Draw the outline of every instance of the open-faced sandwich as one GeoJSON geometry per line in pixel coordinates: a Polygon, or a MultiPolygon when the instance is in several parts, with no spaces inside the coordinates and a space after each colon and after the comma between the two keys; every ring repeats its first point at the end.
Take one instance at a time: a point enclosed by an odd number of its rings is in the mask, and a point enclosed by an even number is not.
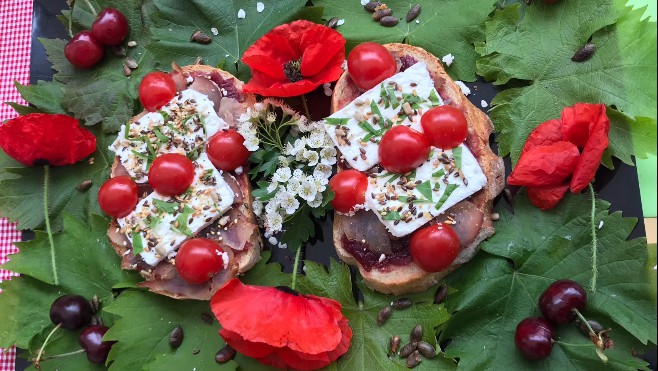
{"type": "Polygon", "coordinates": [[[380,45],[367,43],[356,47],[348,60],[348,69],[337,82],[332,100],[332,115],[325,120],[325,129],[334,141],[341,155],[338,172],[330,183],[336,194],[333,203],[336,210],[333,239],[338,256],[349,264],[357,266],[366,283],[375,290],[385,293],[400,294],[424,290],[474,256],[480,243],[494,233],[491,211],[494,198],[502,191],[504,184],[504,166],[502,160],[490,150],[489,141],[493,126],[488,117],[468,101],[456,83],[451,80],[436,57],[419,48],[401,44],[380,45]],[[361,54],[361,59],[351,60],[354,53],[361,54]]]}
{"type": "Polygon", "coordinates": [[[108,231],[111,242],[122,259],[121,268],[138,271],[146,279],[140,285],[154,292],[172,297],[208,300],[229,279],[252,268],[260,257],[262,242],[253,211],[251,190],[245,166],[249,154],[242,144],[243,139],[234,129],[240,117],[255,101],[253,96],[242,92],[242,83],[228,72],[202,65],[175,67],[171,75],[157,72],[145,78],[140,87],[140,98],[148,110],[135,117],[123,127],[110,148],[116,155],[109,180],[99,191],[99,201],[102,208],[114,217],[108,231]],[[130,209],[120,211],[121,199],[121,188],[136,187],[138,198],[130,209]],[[163,105],[152,106],[151,101],[167,90],[167,85],[174,97],[163,105]]]}

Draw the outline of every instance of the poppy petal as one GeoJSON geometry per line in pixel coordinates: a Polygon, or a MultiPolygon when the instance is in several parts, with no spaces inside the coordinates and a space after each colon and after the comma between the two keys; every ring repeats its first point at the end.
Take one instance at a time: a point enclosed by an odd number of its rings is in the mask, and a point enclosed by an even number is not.
{"type": "Polygon", "coordinates": [[[341,340],[342,336],[333,307],[329,307],[318,300],[288,293],[269,287],[260,287],[244,285],[237,279],[233,279],[214,295],[211,302],[211,307],[215,315],[224,328],[254,342],[265,343],[278,348],[286,346],[294,350],[306,353],[315,354],[335,349],[341,340]],[[250,308],[247,314],[245,308],[250,308]]]}
{"type": "Polygon", "coordinates": [[[92,133],[80,126],[78,120],[66,115],[35,113],[17,117],[0,126],[0,146],[6,154],[23,164],[29,166],[44,164],[49,164],[55,166],[61,166],[73,164],[93,153],[96,149],[96,139],[92,133]]]}
{"type": "Polygon", "coordinates": [[[531,186],[554,186],[562,183],[573,173],[579,158],[580,154],[577,147],[572,143],[564,141],[560,141],[551,145],[535,147],[527,152],[522,156],[507,180],[510,185],[531,186]]]}
{"type": "Polygon", "coordinates": [[[572,193],[578,193],[585,189],[590,182],[592,182],[601,162],[602,157],[609,144],[609,139],[610,123],[605,111],[605,105],[599,105],[598,116],[590,118],[589,132],[587,140],[573,174],[570,187],[572,193]]]}
{"type": "Polygon", "coordinates": [[[273,78],[285,81],[286,77],[283,71],[283,67],[288,61],[299,59],[300,55],[290,44],[288,39],[283,36],[274,34],[270,35],[269,34],[264,36],[253,45],[247,49],[243,55],[242,60],[247,65],[253,70],[257,70],[273,78]]]}
{"type": "Polygon", "coordinates": [[[606,109],[604,104],[597,104],[577,103],[571,107],[565,107],[562,112],[562,119],[563,127],[562,131],[564,140],[570,141],[580,148],[585,147],[591,132],[593,124],[598,125],[601,118],[606,117],[605,112],[606,109]]]}
{"type": "Polygon", "coordinates": [[[265,357],[273,353],[278,349],[267,344],[250,341],[245,339],[237,333],[222,328],[219,333],[225,341],[228,344],[238,352],[249,357],[258,358],[265,357]]]}
{"type": "Polygon", "coordinates": [[[563,139],[562,128],[562,122],[559,120],[550,120],[541,124],[531,132],[523,148],[521,155],[535,147],[540,146],[550,145],[567,139],[563,139]]]}
{"type": "Polygon", "coordinates": [[[556,206],[569,189],[569,182],[555,186],[537,187],[527,187],[528,196],[533,205],[542,210],[549,210],[556,206]]]}
{"type": "Polygon", "coordinates": [[[313,33],[309,32],[304,34],[301,41],[301,45],[304,51],[302,56],[301,71],[304,76],[312,76],[319,73],[339,54],[341,62],[345,59],[345,39],[336,31],[328,27],[318,26],[313,33]]]}

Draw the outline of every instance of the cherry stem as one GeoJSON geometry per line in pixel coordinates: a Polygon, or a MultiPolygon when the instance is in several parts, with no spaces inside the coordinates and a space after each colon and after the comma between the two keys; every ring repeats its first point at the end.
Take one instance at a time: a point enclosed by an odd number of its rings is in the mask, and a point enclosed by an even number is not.
{"type": "Polygon", "coordinates": [[[297,250],[295,257],[292,274],[292,278],[291,287],[294,291],[295,290],[296,284],[296,280],[299,264],[301,254],[302,246],[300,246],[297,250]]]}
{"type": "Polygon", "coordinates": [[[45,357],[40,361],[45,361],[50,359],[61,358],[62,358],[79,354],[84,353],[85,353],[85,350],[84,349],[80,349],[78,350],[66,353],[54,355],[46,357],[45,357]]]}
{"type": "Polygon", "coordinates": [[[75,4],[75,0],[71,0],[70,7],[70,11],[68,19],[68,30],[70,37],[73,37],[72,24],[73,15],[73,11],[75,4]]]}
{"type": "Polygon", "coordinates": [[[43,198],[43,207],[46,230],[50,247],[52,269],[53,271],[53,281],[54,285],[58,285],[59,283],[55,257],[55,249],[51,227],[50,222],[48,201],[48,197],[50,170],[50,165],[44,165],[44,175],[43,198]]]}
{"type": "Polygon", "coordinates": [[[301,97],[301,99],[305,113],[306,116],[309,121],[313,121],[312,120],[306,97],[306,96],[304,93],[301,97]]]}
{"type": "Polygon", "coordinates": [[[39,363],[43,354],[44,350],[48,343],[51,337],[61,326],[61,324],[59,324],[54,328],[53,328],[46,338],[36,357],[34,361],[35,366],[38,370],[39,366],[40,368],[39,363]]]}
{"type": "Polygon", "coordinates": [[[594,334],[594,336],[598,336],[594,330],[592,328],[587,320],[580,312],[577,308],[573,308],[573,311],[580,319],[586,326],[591,334],[594,334]]]}
{"type": "Polygon", "coordinates": [[[590,343],[584,344],[578,344],[568,343],[556,340],[554,340],[554,343],[565,346],[574,347],[590,347],[594,344],[588,344],[590,343]]]}
{"type": "Polygon", "coordinates": [[[593,187],[591,183],[588,186],[591,197],[591,225],[592,247],[592,276],[590,289],[592,292],[596,292],[597,280],[598,273],[597,262],[597,245],[596,224],[595,226],[596,218],[596,205],[595,192],[593,187]]]}

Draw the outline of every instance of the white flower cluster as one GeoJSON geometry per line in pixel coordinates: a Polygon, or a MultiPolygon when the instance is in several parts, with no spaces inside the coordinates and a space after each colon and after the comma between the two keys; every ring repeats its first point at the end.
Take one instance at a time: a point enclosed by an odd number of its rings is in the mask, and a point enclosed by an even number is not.
{"type": "MultiPolygon", "coordinates": [[[[282,231],[284,221],[298,210],[304,202],[311,208],[320,207],[332,173],[332,166],[336,163],[337,152],[331,139],[325,132],[321,122],[311,122],[301,119],[291,129],[291,136],[285,144],[279,162],[278,167],[271,179],[267,191],[272,197],[267,200],[255,200],[253,204],[254,213],[259,216],[264,227],[269,234],[274,234],[282,231]]],[[[250,144],[254,142],[253,136],[257,136],[257,129],[246,126],[239,131],[245,138],[245,144],[251,140],[250,144]]]]}

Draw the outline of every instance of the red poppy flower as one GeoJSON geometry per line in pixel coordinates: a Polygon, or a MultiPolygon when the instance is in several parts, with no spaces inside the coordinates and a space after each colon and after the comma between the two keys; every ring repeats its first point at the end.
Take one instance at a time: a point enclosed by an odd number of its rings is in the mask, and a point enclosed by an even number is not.
{"type": "Polygon", "coordinates": [[[79,125],[78,120],[68,116],[59,114],[47,114],[35,113],[17,117],[0,126],[0,146],[8,156],[27,166],[49,165],[58,166],[73,164],[88,156],[96,150],[96,139],[92,133],[79,125]]]}
{"type": "Polygon", "coordinates": [[[539,125],[529,136],[524,146],[518,163],[508,178],[508,183],[527,187],[530,200],[536,207],[546,210],[556,206],[570,188],[572,193],[579,193],[592,181],[599,166],[604,152],[609,144],[608,134],[610,129],[610,123],[606,113],[606,107],[602,104],[578,103],[572,107],[565,107],[560,120],[549,120],[539,125]]]}
{"type": "Polygon", "coordinates": [[[210,307],[222,326],[219,333],[226,342],[237,351],[247,356],[252,357],[265,364],[278,368],[290,368],[300,370],[315,370],[329,365],[348,350],[352,334],[348,320],[341,314],[341,304],[331,299],[309,295],[302,295],[286,287],[264,287],[244,285],[235,277],[213,296],[210,307]]]}
{"type": "Polygon", "coordinates": [[[259,39],[245,51],[241,60],[251,68],[252,76],[251,80],[243,86],[244,91],[267,96],[285,97],[298,96],[312,91],[322,84],[337,80],[343,72],[342,65],[345,59],[345,40],[340,33],[328,27],[303,20],[299,20],[291,23],[278,26],[259,39]]]}

